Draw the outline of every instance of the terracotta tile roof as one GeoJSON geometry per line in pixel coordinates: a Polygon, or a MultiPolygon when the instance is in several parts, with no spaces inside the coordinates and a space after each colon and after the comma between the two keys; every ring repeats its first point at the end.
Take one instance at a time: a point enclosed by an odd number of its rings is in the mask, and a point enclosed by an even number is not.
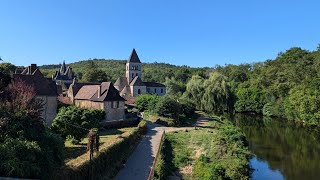
{"type": "Polygon", "coordinates": [[[101,85],[85,85],[83,86],[82,86],[76,95],[75,98],[76,99],[90,100],[93,95],[95,94],[98,89],[98,87],[101,85]]]}
{"type": "Polygon", "coordinates": [[[108,101],[125,101],[125,99],[120,96],[118,91],[117,90],[113,85],[111,82],[104,82],[100,84],[102,85],[86,85],[80,88],[79,92],[76,94],[75,99],[87,100],[94,101],[101,101],[99,102],[108,101]],[[99,91],[100,89],[100,93],[99,91]]]}

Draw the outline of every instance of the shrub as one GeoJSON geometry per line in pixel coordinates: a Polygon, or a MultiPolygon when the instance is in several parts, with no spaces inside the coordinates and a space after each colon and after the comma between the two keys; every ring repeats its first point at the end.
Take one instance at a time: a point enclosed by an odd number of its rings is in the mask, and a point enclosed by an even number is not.
{"type": "Polygon", "coordinates": [[[99,128],[99,122],[104,119],[106,113],[102,110],[97,110],[85,109],[74,106],[70,106],[68,107],[62,107],[56,117],[52,124],[51,129],[65,138],[69,135],[73,136],[75,139],[79,141],[87,135],[89,129],[94,128],[99,128]]]}
{"type": "Polygon", "coordinates": [[[145,95],[141,95],[137,97],[136,102],[137,107],[139,111],[152,110],[154,110],[159,101],[160,101],[161,97],[160,97],[157,95],[143,94],[145,95]]]}
{"type": "Polygon", "coordinates": [[[158,114],[162,116],[176,118],[177,120],[181,111],[181,105],[175,100],[171,98],[166,96],[167,97],[162,98],[157,105],[156,110],[155,110],[158,114]]]}
{"type": "Polygon", "coordinates": [[[145,134],[147,131],[147,121],[143,120],[139,122],[141,123],[138,124],[139,131],[143,134],[145,134]]]}

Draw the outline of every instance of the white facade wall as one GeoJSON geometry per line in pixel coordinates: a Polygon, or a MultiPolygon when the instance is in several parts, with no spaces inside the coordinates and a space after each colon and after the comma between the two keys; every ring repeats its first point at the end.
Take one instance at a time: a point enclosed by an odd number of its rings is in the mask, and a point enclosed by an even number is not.
{"type": "Polygon", "coordinates": [[[166,87],[146,87],[147,91],[147,93],[152,94],[156,94],[160,96],[164,96],[166,93],[166,87]]]}
{"type": "Polygon", "coordinates": [[[142,69],[141,63],[137,63],[129,62],[131,63],[126,63],[126,78],[127,76],[129,83],[128,81],[128,85],[134,78],[134,77],[139,76],[141,79],[141,75],[142,69]]]}
{"type": "Polygon", "coordinates": [[[146,86],[130,86],[132,96],[135,97],[136,97],[142,94],[146,94],[146,86]],[[138,93],[139,91],[140,89],[140,94],[138,93]]]}

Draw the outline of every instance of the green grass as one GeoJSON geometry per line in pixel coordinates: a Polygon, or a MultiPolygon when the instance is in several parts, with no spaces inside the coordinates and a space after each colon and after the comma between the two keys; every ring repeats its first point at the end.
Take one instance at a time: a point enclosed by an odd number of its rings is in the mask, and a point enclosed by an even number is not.
{"type": "MultiPolygon", "coordinates": [[[[87,144],[88,140],[89,139],[85,138],[78,144],[73,144],[69,141],[66,141],[65,144],[66,152],[66,156],[65,161],[66,163],[73,159],[74,159],[86,153],[87,144]]],[[[108,129],[101,132],[99,132],[100,138],[100,143],[103,144],[107,142],[111,142],[112,141],[120,135],[126,132],[129,132],[135,129],[136,128],[122,128],[120,129],[108,129]]]]}
{"type": "Polygon", "coordinates": [[[157,164],[156,173],[157,178],[164,179],[173,172],[178,171],[182,172],[183,179],[249,179],[249,166],[248,164],[249,152],[246,146],[246,140],[243,134],[235,127],[227,121],[224,121],[219,118],[212,117],[210,122],[208,123],[208,127],[195,130],[191,130],[187,132],[181,131],[173,133],[166,133],[162,149],[158,159],[160,163],[157,164]],[[191,166],[192,166],[192,171],[187,169],[191,166]]]}

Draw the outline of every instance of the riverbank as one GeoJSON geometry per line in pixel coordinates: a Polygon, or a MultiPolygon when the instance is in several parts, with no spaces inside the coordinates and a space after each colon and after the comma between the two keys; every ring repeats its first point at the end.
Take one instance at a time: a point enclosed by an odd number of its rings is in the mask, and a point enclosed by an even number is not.
{"type": "Polygon", "coordinates": [[[181,179],[215,179],[219,178],[240,179],[249,179],[249,152],[246,139],[244,135],[228,121],[224,121],[219,118],[202,114],[199,119],[201,123],[197,124],[201,127],[190,130],[176,132],[166,133],[164,139],[161,149],[160,155],[158,157],[155,172],[155,179],[166,179],[170,178],[181,179]]]}

